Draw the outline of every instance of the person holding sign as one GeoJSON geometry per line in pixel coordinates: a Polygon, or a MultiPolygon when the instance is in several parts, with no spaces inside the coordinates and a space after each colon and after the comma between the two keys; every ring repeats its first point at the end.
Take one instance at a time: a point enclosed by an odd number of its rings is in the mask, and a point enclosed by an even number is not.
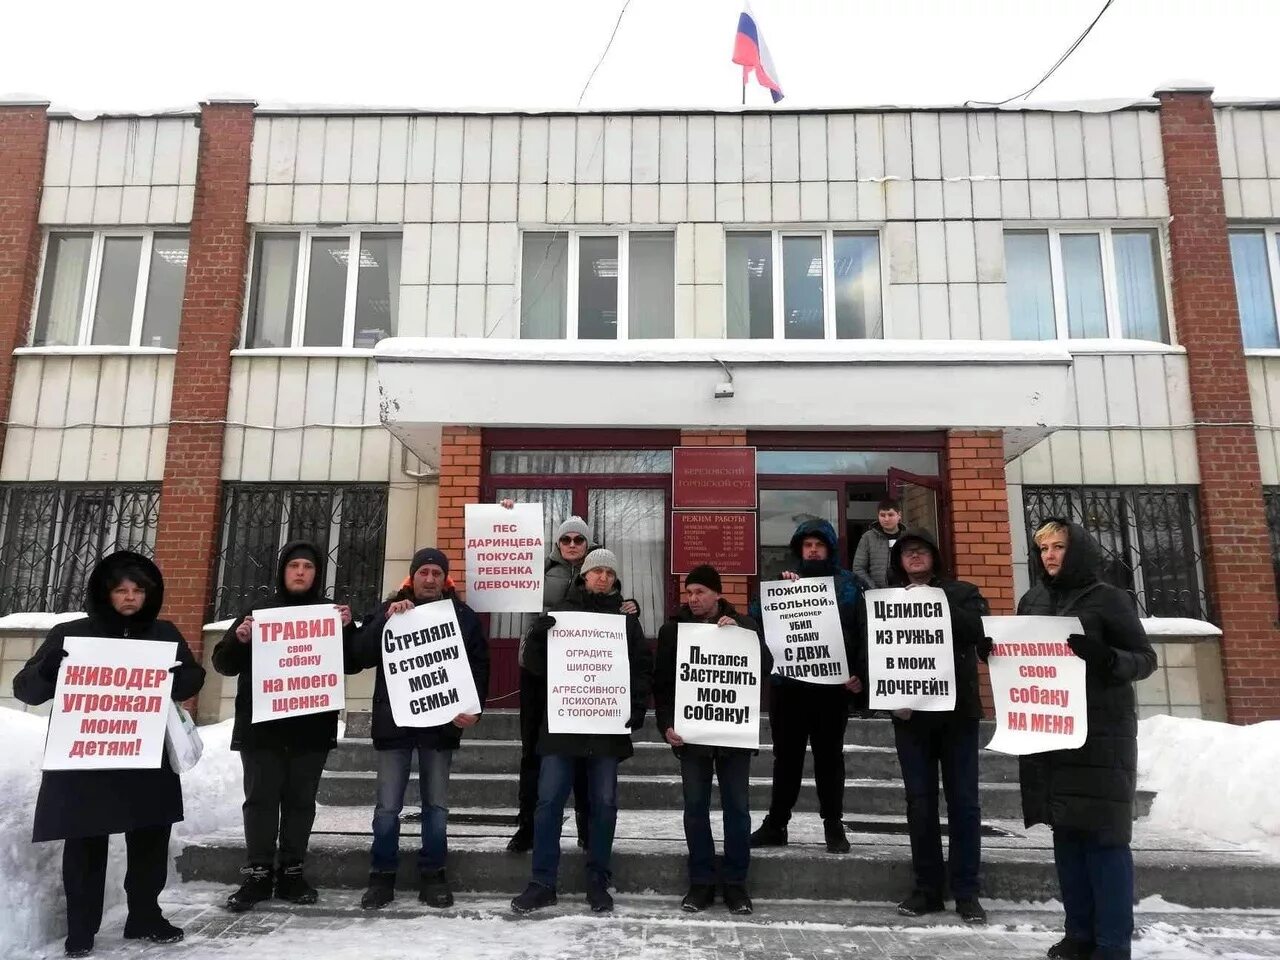
{"type": "Polygon", "coordinates": [[[939,766],[948,815],[950,889],[959,915],[967,923],[985,923],[987,914],[978,899],[981,821],[979,797],[979,721],[982,715],[977,668],[977,649],[984,639],[982,617],[989,613],[988,603],[974,584],[944,577],[939,546],[927,530],[908,530],[900,536],[890,553],[890,576],[908,590],[922,585],[939,589],[945,594],[950,618],[956,694],[954,710],[895,710],[893,722],[895,742],[905,787],[915,890],[897,906],[900,915],[917,916],[942,910],[945,875],[938,805],[939,766]]]}
{"type": "MultiPolygon", "coordinates": [[[[488,642],[478,615],[447,586],[449,563],[444,553],[433,547],[417,550],[410,563],[410,587],[403,588],[364,618],[364,625],[356,644],[357,666],[377,669],[372,705],[372,740],[378,756],[377,799],[372,823],[371,874],[361,907],[374,910],[392,902],[399,857],[400,819],[413,756],[417,753],[422,813],[422,840],[418,857],[419,901],[441,908],[454,904],[445,869],[447,850],[448,781],[453,752],[459,748],[463,732],[481,719],[478,713],[458,713],[448,722],[430,727],[404,727],[396,724],[383,657],[383,640],[391,617],[443,599],[451,602],[466,654],[467,662],[481,704],[487,695],[489,676],[488,642]]],[[[441,668],[433,664],[432,679],[441,668]]]]}
{"type": "MultiPolygon", "coordinates": [[[[770,720],[774,752],[772,793],[768,814],[750,839],[753,847],[785,846],[788,841],[787,826],[800,791],[806,746],[811,744],[814,760],[814,773],[827,850],[833,853],[848,853],[850,848],[843,824],[843,800],[845,781],[843,742],[848,722],[848,695],[862,691],[864,682],[855,674],[843,683],[826,684],[775,675],[771,676],[770,720]]],[[[833,577],[847,664],[858,664],[856,619],[861,590],[853,574],[838,565],[838,540],[833,526],[823,519],[810,519],[799,524],[791,540],[791,568],[780,575],[784,579],[833,577]]]]}
{"type": "MultiPolygon", "coordinates": [[[[594,912],[612,912],[613,901],[609,891],[611,853],[617,816],[617,779],[619,762],[633,755],[633,747],[630,734],[586,733],[551,733],[545,714],[537,743],[542,762],[538,785],[539,795],[535,813],[532,878],[525,891],[512,900],[513,911],[523,914],[555,904],[563,812],[573,781],[575,765],[585,758],[588,773],[590,822],[586,860],[587,900],[594,912]]],[[[595,549],[582,562],[583,572],[575,581],[564,601],[553,610],[622,615],[623,601],[615,554],[605,549],[595,549]]],[[[625,614],[626,649],[630,673],[630,716],[622,725],[633,732],[642,726],[652,678],[652,660],[637,616],[625,614]]],[[[525,666],[537,676],[548,677],[548,632],[557,625],[554,613],[539,616],[526,637],[525,666]]]]}
{"type": "Polygon", "coordinates": [[[1045,823],[1053,829],[1055,859],[1065,913],[1065,937],[1048,951],[1048,956],[1065,960],[1128,960],[1133,930],[1134,867],[1130,848],[1136,784],[1137,724],[1134,683],[1152,675],[1158,662],[1139,620],[1132,595],[1100,580],[1100,547],[1082,526],[1059,519],[1049,519],[1035,532],[1032,562],[1039,582],[1020,599],[1017,615],[1078,617],[1084,632],[1067,637],[1069,648],[1086,663],[1087,737],[1082,747],[1020,757],[1020,780],[1025,824],[1045,823]]]}
{"type": "MultiPolygon", "coordinates": [[[[683,789],[685,835],[689,851],[689,889],[681,904],[683,910],[696,913],[714,904],[716,887],[715,846],[710,823],[710,807],[713,773],[718,781],[724,825],[724,853],[721,863],[722,896],[726,907],[734,914],[751,914],[752,905],[746,886],[750,855],[749,769],[754,750],[687,743],[675,732],[678,633],[680,624],[691,623],[741,627],[756,634],[759,628],[753,619],[737,612],[721,595],[722,583],[718,572],[710,564],[696,567],[685,577],[685,602],[674,619],[662,626],[657,641],[653,687],[657,727],[680,761],[683,789]]],[[[767,676],[772,664],[766,645],[753,635],[752,646],[759,649],[762,664],[761,677],[767,676]]],[[[752,707],[758,711],[759,686],[752,707]]]]}
{"type": "MultiPolygon", "coordinates": [[[[329,751],[336,745],[338,711],[331,710],[253,723],[254,678],[252,633],[255,620],[250,612],[234,621],[214,649],[211,662],[221,675],[238,677],[231,749],[240,752],[244,776],[244,823],[248,862],[241,872],[246,881],[226,900],[226,909],[240,913],[273,896],[298,904],[316,903],[319,894],[304,878],[303,867],[315,814],[316,794],[329,751]],[[279,870],[273,869],[279,846],[279,870]]],[[[321,552],[308,541],[292,541],[280,553],[274,597],[255,603],[255,609],[306,606],[331,602],[323,593],[323,564],[321,552]]],[[[356,634],[349,606],[335,605],[341,616],[344,672],[358,672],[353,646],[356,634]]]]}
{"type": "MultiPolygon", "coordinates": [[[[64,840],[62,863],[68,926],[65,951],[68,958],[90,955],[101,923],[110,834],[125,833],[128,867],[124,883],[129,906],[123,937],[170,944],[183,939],[183,931],[165,920],[157,901],[167,879],[169,842],[172,824],[183,819],[182,791],[179,778],[160,749],[153,769],[51,770],[44,772],[36,804],[33,842],[64,840]]],[[[66,651],[62,642],[69,637],[123,638],[176,644],[177,662],[170,669],[173,679],[170,697],[177,702],[196,696],[203,684],[206,672],[195,660],[183,636],[170,621],[158,619],[163,603],[164,584],[159,570],[151,559],[123,550],[102,559],[88,578],[85,602],[86,618],[56,625],[13,681],[14,697],[31,706],[52,700],[66,651]]]]}

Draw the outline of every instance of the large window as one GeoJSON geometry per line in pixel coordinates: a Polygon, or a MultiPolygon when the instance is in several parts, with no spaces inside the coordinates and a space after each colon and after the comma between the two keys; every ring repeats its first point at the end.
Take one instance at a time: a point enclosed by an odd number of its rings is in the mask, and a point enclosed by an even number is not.
{"type": "Polygon", "coordinates": [[[1232,230],[1229,235],[1236,293],[1244,348],[1280,348],[1280,333],[1277,326],[1277,318],[1280,313],[1280,287],[1275,280],[1280,274],[1280,257],[1277,246],[1280,242],[1276,227],[1232,230]]]}
{"type": "Polygon", "coordinates": [[[1005,231],[1006,279],[1012,338],[1023,340],[1115,338],[1168,342],[1169,338],[1159,236],[1155,229],[1104,228],[1086,230],[1068,229],[1005,231]]]}
{"type": "Polygon", "coordinates": [[[144,231],[56,231],[48,234],[32,339],[32,346],[104,345],[176,348],[188,254],[187,234],[144,231]]]}
{"type": "MultiPolygon", "coordinates": [[[[1204,586],[1194,488],[1161,486],[1067,487],[1025,486],[1023,492],[1028,547],[1034,551],[1033,533],[1046,518],[1066,517],[1084,526],[1100,545],[1103,558],[1102,579],[1131,593],[1144,616],[1208,618],[1211,614],[1204,586]]],[[[1039,567],[1031,562],[1033,574],[1039,567]]]]}
{"type": "Polygon", "coordinates": [[[387,486],[378,484],[287,485],[264,483],[227,483],[224,488],[221,549],[217,566],[217,586],[213,602],[214,618],[235,617],[275,594],[279,551],[290,540],[303,539],[313,542],[326,557],[323,589],[338,602],[350,604],[357,619],[369,611],[379,599],[382,583],[387,499],[387,486]]]}
{"type": "Polygon", "coordinates": [[[604,232],[528,232],[522,237],[520,337],[528,339],[612,340],[674,338],[675,288],[674,233],[658,231],[604,232]]]}
{"type": "Polygon", "coordinates": [[[402,242],[400,233],[316,230],[293,232],[259,232],[255,237],[244,346],[251,348],[332,347],[371,347],[397,331],[402,242]]]}
{"type": "Polygon", "coordinates": [[[158,519],[160,485],[156,483],[113,485],[12,483],[0,485],[0,615],[31,611],[65,612],[82,610],[88,575],[97,561],[106,555],[125,548],[148,556],[152,555],[158,519]]]}
{"type": "Polygon", "coordinates": [[[772,339],[862,339],[883,337],[882,283],[878,233],[822,230],[802,232],[776,231],[733,231],[726,234],[726,279],[727,329],[729,338],[772,339]]]}

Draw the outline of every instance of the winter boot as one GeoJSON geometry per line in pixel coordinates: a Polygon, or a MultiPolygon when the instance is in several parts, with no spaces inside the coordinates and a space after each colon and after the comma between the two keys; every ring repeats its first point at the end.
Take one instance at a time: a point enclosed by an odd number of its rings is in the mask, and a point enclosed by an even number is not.
{"type": "Polygon", "coordinates": [[[308,905],[316,903],[318,899],[318,892],[304,877],[302,863],[297,863],[281,867],[277,873],[275,891],[275,896],[279,899],[299,905],[308,905]]]}
{"type": "Polygon", "coordinates": [[[614,901],[608,890],[608,879],[603,876],[588,877],[586,899],[592,911],[596,913],[612,912],[614,908],[614,901]]]}
{"type": "Polygon", "coordinates": [[[508,852],[517,853],[525,853],[531,850],[533,846],[533,827],[531,819],[521,817],[518,822],[517,830],[508,843],[506,848],[508,852]]]}
{"type": "Polygon", "coordinates": [[[1066,936],[1048,949],[1046,956],[1052,960],[1090,960],[1094,951],[1094,944],[1066,936]]]}
{"type": "Polygon", "coordinates": [[[745,886],[740,884],[725,884],[722,892],[723,902],[730,913],[736,915],[750,915],[753,911],[753,905],[745,886]]]}
{"type": "Polygon", "coordinates": [[[965,898],[957,898],[955,906],[956,912],[966,924],[985,924],[987,920],[987,912],[976,897],[967,897],[965,898]]]}
{"type": "Polygon", "coordinates": [[[396,876],[395,872],[385,872],[375,871],[370,873],[368,886],[361,899],[360,906],[364,910],[379,909],[394,901],[394,888],[396,876]]]}
{"type": "Polygon", "coordinates": [[[691,884],[687,893],[681,902],[681,907],[685,912],[696,913],[708,908],[715,902],[715,887],[710,884],[691,884]]]}
{"type": "Polygon", "coordinates": [[[824,835],[827,851],[831,853],[840,854],[848,853],[851,848],[842,822],[838,819],[824,820],[824,835]]]}
{"type": "Polygon", "coordinates": [[[556,904],[557,900],[556,890],[531,882],[522,893],[511,900],[511,908],[518,914],[525,915],[542,908],[556,904]]]}
{"type": "Polygon", "coordinates": [[[69,958],[82,958],[92,955],[94,948],[94,937],[79,937],[67,936],[64,945],[64,955],[69,958]]]}
{"type": "Polygon", "coordinates": [[[131,918],[126,919],[123,934],[123,938],[127,940],[147,940],[159,944],[170,944],[179,942],[184,939],[184,931],[170,923],[163,916],[145,921],[136,921],[131,918]]]}
{"type": "Polygon", "coordinates": [[[939,912],[945,909],[945,904],[940,896],[920,890],[916,890],[907,898],[897,905],[897,911],[901,916],[917,917],[931,913],[939,912]]]}
{"type": "Polygon", "coordinates": [[[419,901],[435,908],[445,908],[454,905],[454,900],[444,868],[432,871],[425,871],[420,874],[419,891],[419,901]]]}
{"type": "Polygon", "coordinates": [[[786,825],[779,826],[771,817],[766,816],[760,827],[750,835],[750,843],[752,848],[780,846],[786,846],[788,842],[788,834],[786,825]]]}
{"type": "Polygon", "coordinates": [[[272,897],[272,874],[270,866],[252,864],[241,869],[241,874],[244,880],[240,888],[231,894],[225,902],[225,909],[237,913],[251,910],[255,905],[272,897]]]}

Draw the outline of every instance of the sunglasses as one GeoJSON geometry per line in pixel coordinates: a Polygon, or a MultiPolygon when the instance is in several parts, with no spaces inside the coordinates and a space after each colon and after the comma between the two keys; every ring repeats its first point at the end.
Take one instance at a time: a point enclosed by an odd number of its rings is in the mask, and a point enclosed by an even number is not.
{"type": "Polygon", "coordinates": [[[563,545],[582,545],[587,542],[585,537],[578,535],[572,535],[559,538],[559,543],[563,545]]]}

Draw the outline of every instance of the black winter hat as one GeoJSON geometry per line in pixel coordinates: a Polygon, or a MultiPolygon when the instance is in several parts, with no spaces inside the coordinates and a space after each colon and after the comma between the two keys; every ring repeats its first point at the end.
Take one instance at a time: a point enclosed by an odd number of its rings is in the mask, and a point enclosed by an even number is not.
{"type": "Polygon", "coordinates": [[[410,564],[409,572],[412,577],[420,567],[429,564],[439,566],[447,576],[449,570],[449,562],[447,556],[437,548],[431,547],[424,547],[415,552],[410,564]]]}
{"type": "Polygon", "coordinates": [[[306,559],[310,561],[318,568],[319,564],[319,557],[317,549],[311,544],[304,542],[298,542],[289,546],[280,561],[282,568],[294,559],[306,559]]]}
{"type": "Polygon", "coordinates": [[[685,587],[695,584],[701,585],[718,594],[723,592],[721,578],[717,570],[712,565],[704,564],[696,567],[688,573],[685,579],[685,587]]]}

